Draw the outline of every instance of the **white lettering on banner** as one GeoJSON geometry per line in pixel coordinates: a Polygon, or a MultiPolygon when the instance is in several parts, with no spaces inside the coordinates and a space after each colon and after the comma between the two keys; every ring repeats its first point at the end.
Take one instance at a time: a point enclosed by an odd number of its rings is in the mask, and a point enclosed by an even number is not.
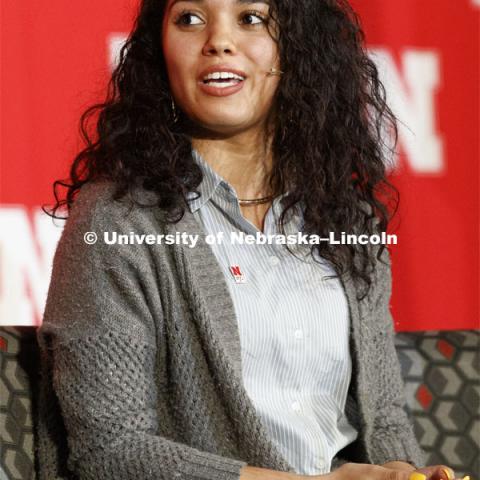
{"type": "Polygon", "coordinates": [[[439,60],[439,53],[431,51],[407,49],[401,54],[402,72],[398,71],[392,56],[386,48],[369,49],[372,59],[378,67],[380,77],[385,86],[387,94],[387,102],[399,119],[399,141],[405,152],[408,163],[415,173],[422,174],[441,174],[445,170],[442,139],[436,130],[436,113],[435,92],[439,84],[440,73],[439,60]]]}
{"type": "Polygon", "coordinates": [[[115,68],[119,62],[120,58],[120,51],[123,45],[126,41],[128,37],[125,33],[112,32],[108,36],[107,41],[108,63],[111,70],[115,68]]]}
{"type": "Polygon", "coordinates": [[[50,278],[54,252],[60,236],[62,228],[59,221],[54,225],[52,220],[40,208],[34,209],[30,218],[25,207],[0,207],[0,325],[38,325],[43,315],[50,278]]]}

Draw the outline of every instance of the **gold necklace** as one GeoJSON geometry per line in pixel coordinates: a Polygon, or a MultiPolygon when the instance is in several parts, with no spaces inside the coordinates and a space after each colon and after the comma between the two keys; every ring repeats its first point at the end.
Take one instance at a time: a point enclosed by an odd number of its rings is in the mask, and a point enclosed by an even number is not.
{"type": "Polygon", "coordinates": [[[239,204],[242,205],[249,205],[260,204],[265,203],[272,200],[274,198],[274,194],[269,196],[256,199],[238,199],[239,204]]]}

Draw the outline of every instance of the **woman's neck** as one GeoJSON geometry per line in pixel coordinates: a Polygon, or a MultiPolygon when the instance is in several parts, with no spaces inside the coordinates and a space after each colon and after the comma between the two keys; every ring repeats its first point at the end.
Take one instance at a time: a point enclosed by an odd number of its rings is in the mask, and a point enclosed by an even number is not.
{"type": "Polygon", "coordinates": [[[272,156],[270,147],[258,133],[245,132],[226,138],[192,138],[192,145],[213,170],[228,182],[235,190],[240,199],[251,199],[264,197],[273,193],[269,189],[267,180],[272,168],[272,156]]]}

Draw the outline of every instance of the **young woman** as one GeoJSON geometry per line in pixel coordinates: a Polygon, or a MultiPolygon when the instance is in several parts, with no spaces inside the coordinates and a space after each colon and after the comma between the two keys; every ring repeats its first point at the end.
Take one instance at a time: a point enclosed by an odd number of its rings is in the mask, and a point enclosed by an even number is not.
{"type": "Polygon", "coordinates": [[[143,0],[135,27],[122,51],[106,103],[89,108],[81,123],[98,111],[96,138],[85,135],[87,146],[75,159],[68,182],[55,182],[68,188],[66,198],[57,200],[53,214],[65,204],[69,215],[57,250],[43,324],[37,335],[43,352],[38,453],[40,478],[123,479],[294,479],[308,477],[336,480],[454,478],[446,466],[427,467],[404,408],[403,386],[393,342],[393,326],[389,311],[390,271],[387,251],[383,246],[303,242],[266,242],[259,232],[286,239],[300,233],[312,239],[342,232],[372,235],[386,230],[394,191],[385,178],[382,131],[386,119],[396,135],[395,120],[387,106],[375,66],[366,54],[359,22],[346,2],[337,0],[143,0]],[[250,234],[255,242],[233,241],[250,234]]]}

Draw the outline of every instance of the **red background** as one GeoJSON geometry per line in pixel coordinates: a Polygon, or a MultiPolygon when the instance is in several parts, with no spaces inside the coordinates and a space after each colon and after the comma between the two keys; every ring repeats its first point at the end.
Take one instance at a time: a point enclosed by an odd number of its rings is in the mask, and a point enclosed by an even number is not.
{"type": "MultiPolygon", "coordinates": [[[[435,129],[443,138],[445,170],[440,174],[421,175],[411,170],[405,154],[400,155],[399,169],[392,179],[401,192],[400,224],[396,231],[400,244],[391,248],[394,274],[392,308],[397,330],[430,330],[479,328],[478,309],[478,236],[479,84],[479,44],[478,40],[479,6],[473,0],[403,0],[399,2],[380,0],[351,0],[360,15],[365,29],[368,46],[386,48],[396,59],[398,70],[402,68],[400,58],[405,49],[425,49],[439,53],[441,81],[435,93],[435,129]]],[[[71,2],[66,0],[33,1],[1,0],[1,145],[0,202],[5,205],[20,204],[30,208],[52,202],[52,181],[65,177],[74,155],[81,146],[78,133],[78,121],[83,110],[93,102],[102,98],[109,71],[108,35],[115,32],[127,34],[131,27],[137,2],[125,0],[112,0],[71,2]]]]}

